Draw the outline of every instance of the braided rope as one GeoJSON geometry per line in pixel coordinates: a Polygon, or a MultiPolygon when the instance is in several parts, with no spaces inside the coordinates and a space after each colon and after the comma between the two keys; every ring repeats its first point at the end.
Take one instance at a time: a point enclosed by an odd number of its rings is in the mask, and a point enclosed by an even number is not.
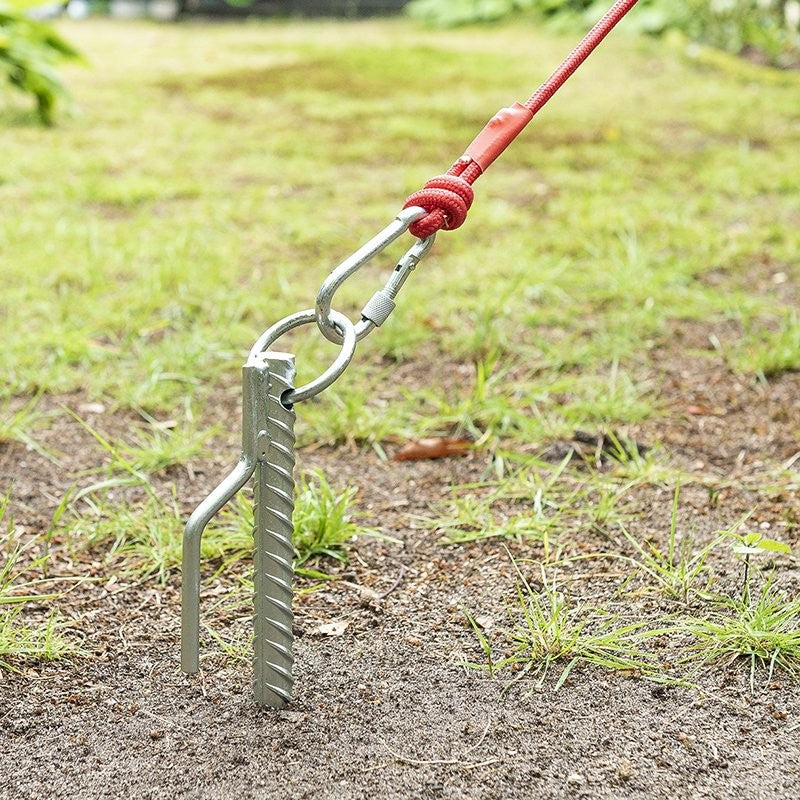
{"type": "Polygon", "coordinates": [[[461,226],[465,220],[474,198],[474,192],[470,183],[460,177],[452,175],[442,175],[431,179],[425,185],[423,189],[411,195],[406,201],[403,207],[418,206],[426,209],[430,213],[410,226],[409,231],[419,238],[426,238],[441,229],[452,230],[461,226]]]}
{"type": "Polygon", "coordinates": [[[444,176],[437,176],[426,183],[423,189],[410,195],[403,208],[415,205],[426,209],[429,213],[408,228],[413,235],[423,239],[441,229],[452,230],[463,224],[474,196],[471,186],[489,165],[510,143],[530,120],[549,100],[617,24],[639,0],[617,0],[550,76],[525,103],[517,106],[530,112],[521,122],[518,113],[513,120],[506,118],[510,109],[504,109],[491,121],[468,149],[468,153],[455,162],[444,176]],[[479,151],[487,154],[482,167],[471,151],[477,146],[479,151]]]}

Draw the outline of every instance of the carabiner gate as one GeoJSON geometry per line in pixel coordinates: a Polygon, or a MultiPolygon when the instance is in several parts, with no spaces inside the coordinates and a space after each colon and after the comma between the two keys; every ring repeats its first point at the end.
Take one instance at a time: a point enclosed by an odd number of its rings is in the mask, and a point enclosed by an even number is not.
{"type": "MultiPolygon", "coordinates": [[[[322,334],[331,342],[341,345],[342,337],[331,314],[333,298],[336,292],[346,280],[407,231],[410,226],[428,212],[423,208],[414,206],[402,210],[389,225],[358,250],[333,269],[322,285],[317,295],[315,308],[317,325],[322,334]]],[[[394,307],[393,300],[409,273],[429,250],[435,238],[435,234],[424,239],[419,239],[401,259],[383,290],[376,293],[364,309],[375,318],[362,312],[362,319],[355,325],[358,342],[386,320],[394,307]],[[385,302],[387,298],[391,305],[385,302]],[[377,297],[383,293],[382,298],[377,297]]]]}

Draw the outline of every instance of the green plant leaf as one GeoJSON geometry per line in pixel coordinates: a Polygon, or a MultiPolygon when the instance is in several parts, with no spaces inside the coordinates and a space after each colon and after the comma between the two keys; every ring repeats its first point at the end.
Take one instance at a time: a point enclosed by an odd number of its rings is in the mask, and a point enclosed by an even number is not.
{"type": "Polygon", "coordinates": [[[760,541],[758,546],[760,550],[771,552],[774,552],[786,554],[791,554],[791,549],[789,545],[779,541],[765,538],[760,541]]]}
{"type": "Polygon", "coordinates": [[[733,552],[740,556],[757,555],[766,552],[774,552],[778,553],[791,554],[791,548],[786,544],[776,540],[765,538],[760,533],[752,532],[741,536],[736,536],[732,548],[733,552]]]}

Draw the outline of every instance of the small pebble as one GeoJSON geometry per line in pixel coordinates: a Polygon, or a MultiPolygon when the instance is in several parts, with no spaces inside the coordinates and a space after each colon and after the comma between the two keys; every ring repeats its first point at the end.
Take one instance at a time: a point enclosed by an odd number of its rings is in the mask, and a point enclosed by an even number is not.
{"type": "Polygon", "coordinates": [[[617,772],[618,778],[622,781],[626,781],[630,780],[636,776],[637,772],[632,763],[627,759],[622,759],[618,765],[617,772]]]}

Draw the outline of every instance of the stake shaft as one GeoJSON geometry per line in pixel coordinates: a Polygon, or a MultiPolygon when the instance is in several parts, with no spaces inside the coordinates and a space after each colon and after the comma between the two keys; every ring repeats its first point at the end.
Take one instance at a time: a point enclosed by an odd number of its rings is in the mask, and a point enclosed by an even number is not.
{"type": "Polygon", "coordinates": [[[267,407],[266,448],[258,447],[254,502],[254,656],[253,660],[255,700],[258,704],[274,708],[281,708],[291,699],[292,679],[292,646],[293,636],[292,589],[293,573],[292,522],[294,482],[293,473],[295,458],[294,411],[281,403],[281,397],[294,388],[295,365],[293,357],[269,352],[263,356],[269,375],[269,390],[265,394],[267,407]]]}
{"type": "Polygon", "coordinates": [[[280,400],[294,388],[295,364],[293,355],[275,352],[253,353],[243,367],[242,452],[237,465],[197,508],[188,521],[184,534],[182,604],[182,670],[188,673],[199,671],[199,611],[201,538],[208,521],[255,475],[254,514],[254,692],[257,704],[279,709],[291,699],[292,677],[292,585],[293,575],[292,522],[295,460],[294,411],[280,400]]]}

